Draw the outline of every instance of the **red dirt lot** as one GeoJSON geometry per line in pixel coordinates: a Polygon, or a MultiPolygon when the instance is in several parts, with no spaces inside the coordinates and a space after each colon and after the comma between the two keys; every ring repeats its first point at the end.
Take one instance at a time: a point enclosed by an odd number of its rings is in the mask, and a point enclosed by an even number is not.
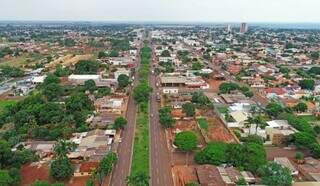
{"type": "Polygon", "coordinates": [[[296,152],[298,152],[298,151],[303,153],[305,157],[311,156],[309,155],[311,154],[305,151],[302,151],[294,149],[286,149],[279,147],[266,147],[265,150],[266,150],[267,158],[269,161],[273,161],[275,157],[286,157],[290,159],[294,159],[295,157],[296,152]]]}
{"type": "Polygon", "coordinates": [[[49,171],[49,167],[46,165],[32,166],[34,165],[23,165],[20,170],[21,178],[21,185],[24,186],[28,186],[30,185],[37,180],[48,181],[53,181],[51,180],[50,180],[49,171]]]}
{"type": "Polygon", "coordinates": [[[207,134],[209,139],[213,141],[219,141],[227,143],[235,143],[236,141],[234,137],[230,132],[224,125],[220,119],[215,116],[215,117],[209,119],[212,120],[213,126],[208,129],[208,133],[207,134]]]}
{"type": "Polygon", "coordinates": [[[174,175],[174,185],[179,186],[183,186],[188,183],[193,182],[198,183],[197,173],[196,172],[193,166],[174,166],[172,169],[172,171],[174,175]]]}
{"type": "MultiPolygon", "coordinates": [[[[50,179],[49,170],[49,166],[45,164],[39,165],[35,165],[32,164],[28,165],[23,165],[20,170],[21,178],[21,186],[29,186],[34,182],[38,180],[44,181],[48,181],[48,182],[52,183],[56,182],[51,178],[50,179]]],[[[90,177],[88,176],[84,176],[80,177],[73,177],[69,180],[64,182],[65,185],[68,186],[84,186],[86,182],[90,177]]],[[[107,186],[108,181],[104,183],[104,186],[107,186]]],[[[108,180],[107,176],[105,180],[108,180]]]]}
{"type": "Polygon", "coordinates": [[[210,78],[212,79],[207,80],[208,85],[209,83],[210,89],[211,89],[215,92],[218,93],[219,92],[219,88],[220,84],[221,84],[226,81],[221,80],[217,80],[210,78]]]}

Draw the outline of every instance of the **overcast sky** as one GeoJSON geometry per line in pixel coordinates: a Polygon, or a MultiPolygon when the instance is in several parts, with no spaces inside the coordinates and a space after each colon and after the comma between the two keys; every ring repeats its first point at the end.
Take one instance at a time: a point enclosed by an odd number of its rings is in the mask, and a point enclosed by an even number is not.
{"type": "Polygon", "coordinates": [[[320,22],[320,0],[0,0],[0,20],[73,20],[77,21],[81,20],[86,21],[142,21],[203,22],[301,22],[320,22]]]}

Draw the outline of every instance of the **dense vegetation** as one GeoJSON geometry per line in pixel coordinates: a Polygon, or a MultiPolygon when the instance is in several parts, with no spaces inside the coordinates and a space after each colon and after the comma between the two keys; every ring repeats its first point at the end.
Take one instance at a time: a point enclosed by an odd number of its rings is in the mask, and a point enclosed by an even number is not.
{"type": "Polygon", "coordinates": [[[151,61],[151,57],[152,53],[151,49],[146,44],[140,51],[141,62],[139,70],[139,75],[140,83],[134,88],[133,92],[133,96],[138,106],[138,112],[136,122],[136,126],[134,143],[132,160],[131,173],[127,178],[127,185],[149,185],[149,123],[149,117],[148,106],[150,94],[152,90],[148,83],[149,67],[151,61]]]}
{"type": "Polygon", "coordinates": [[[260,143],[247,142],[243,144],[229,144],[218,142],[214,142],[216,143],[211,143],[206,146],[201,152],[197,153],[195,157],[195,161],[200,164],[208,164],[219,165],[225,163],[229,163],[241,170],[247,170],[253,172],[257,172],[258,168],[267,163],[266,157],[266,153],[264,148],[260,143]]]}

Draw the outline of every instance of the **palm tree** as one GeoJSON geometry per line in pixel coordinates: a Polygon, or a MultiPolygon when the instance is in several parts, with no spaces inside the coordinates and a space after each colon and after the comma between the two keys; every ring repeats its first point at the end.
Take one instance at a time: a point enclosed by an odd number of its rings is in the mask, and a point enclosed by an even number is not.
{"type": "Polygon", "coordinates": [[[68,142],[64,140],[60,140],[55,144],[54,149],[54,151],[56,155],[56,156],[60,157],[65,156],[71,151],[75,148],[75,144],[70,142],[68,142]]]}
{"type": "Polygon", "coordinates": [[[261,115],[257,115],[259,116],[249,117],[248,118],[246,121],[246,127],[250,128],[249,129],[249,136],[251,134],[251,130],[250,129],[251,129],[251,125],[254,124],[255,124],[255,134],[257,134],[257,130],[259,126],[262,126],[263,122],[261,115]]]}
{"type": "Polygon", "coordinates": [[[251,133],[251,125],[255,123],[253,122],[255,122],[253,117],[248,117],[245,124],[246,125],[244,126],[249,128],[249,136],[251,133]]]}
{"type": "Polygon", "coordinates": [[[150,177],[146,174],[142,172],[141,172],[137,173],[138,174],[128,176],[126,179],[128,186],[149,186],[149,181],[150,177]]]}
{"type": "Polygon", "coordinates": [[[263,120],[261,116],[262,115],[257,115],[259,116],[254,117],[254,122],[256,126],[255,134],[257,134],[257,130],[259,126],[260,128],[263,124],[263,120]]]}

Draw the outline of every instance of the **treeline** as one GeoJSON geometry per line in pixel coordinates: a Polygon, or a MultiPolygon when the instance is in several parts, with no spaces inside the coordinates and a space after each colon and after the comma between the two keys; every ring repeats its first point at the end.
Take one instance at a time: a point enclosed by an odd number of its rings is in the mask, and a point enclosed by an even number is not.
{"type": "Polygon", "coordinates": [[[133,155],[132,160],[131,175],[127,179],[127,185],[149,185],[149,114],[148,110],[149,106],[149,99],[152,89],[149,85],[148,79],[150,63],[151,62],[152,50],[146,44],[140,51],[141,63],[138,71],[140,83],[134,88],[133,93],[133,97],[135,101],[138,106],[138,112],[136,122],[136,131],[134,139],[133,155]]]}

